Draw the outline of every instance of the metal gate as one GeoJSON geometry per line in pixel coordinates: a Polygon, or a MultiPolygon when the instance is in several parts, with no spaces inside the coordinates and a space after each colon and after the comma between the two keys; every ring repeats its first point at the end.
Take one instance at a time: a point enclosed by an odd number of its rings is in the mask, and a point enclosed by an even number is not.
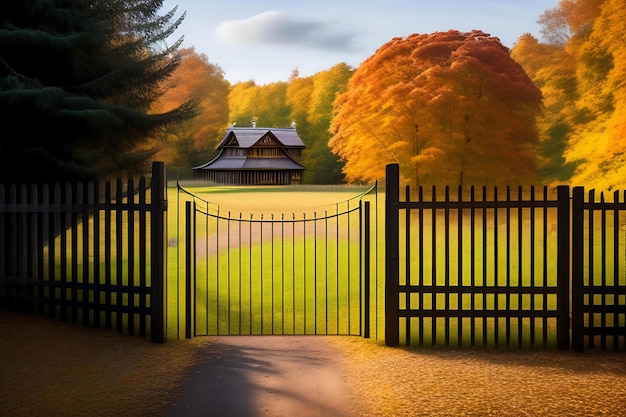
{"type": "Polygon", "coordinates": [[[375,185],[363,193],[335,205],[333,210],[323,212],[280,214],[248,213],[225,211],[218,205],[191,194],[192,200],[185,202],[185,255],[186,287],[185,338],[203,335],[358,335],[369,337],[370,246],[370,203],[362,198],[376,189],[375,185]]]}

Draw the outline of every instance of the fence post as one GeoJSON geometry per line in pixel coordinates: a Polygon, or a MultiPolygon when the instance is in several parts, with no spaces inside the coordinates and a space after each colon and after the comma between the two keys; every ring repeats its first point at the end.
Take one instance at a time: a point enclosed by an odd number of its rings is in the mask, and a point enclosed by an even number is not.
{"type": "Polygon", "coordinates": [[[557,213],[558,217],[557,224],[558,241],[557,246],[557,347],[561,350],[568,350],[570,346],[569,340],[570,318],[569,314],[570,308],[570,246],[571,242],[570,237],[570,195],[569,186],[557,186],[557,213]]]}
{"type": "Polygon", "coordinates": [[[370,263],[371,259],[370,253],[371,249],[370,222],[370,201],[364,201],[364,220],[363,224],[364,232],[364,299],[364,325],[363,338],[370,338],[370,308],[371,304],[370,301],[371,289],[370,287],[371,283],[370,279],[371,267],[370,263]]]}
{"type": "Polygon", "coordinates": [[[584,306],[583,291],[584,269],[584,187],[573,187],[572,215],[572,284],[571,282],[572,298],[571,312],[572,318],[572,349],[576,351],[584,351],[584,315],[583,310],[584,306]]]}
{"type": "Polygon", "coordinates": [[[195,213],[196,211],[195,202],[187,201],[185,213],[185,263],[186,285],[186,293],[185,338],[191,338],[195,337],[195,278],[196,274],[195,267],[195,213]]]}
{"type": "Polygon", "coordinates": [[[388,346],[399,346],[399,264],[399,222],[398,218],[399,202],[399,164],[389,164],[386,166],[385,229],[385,344],[388,346]]]}
{"type": "Polygon", "coordinates": [[[151,340],[155,342],[165,342],[166,338],[167,312],[166,306],[167,298],[166,261],[167,257],[166,234],[166,217],[165,213],[167,209],[165,173],[164,162],[153,162],[152,171],[151,194],[151,298],[150,306],[151,314],[151,340]]]}

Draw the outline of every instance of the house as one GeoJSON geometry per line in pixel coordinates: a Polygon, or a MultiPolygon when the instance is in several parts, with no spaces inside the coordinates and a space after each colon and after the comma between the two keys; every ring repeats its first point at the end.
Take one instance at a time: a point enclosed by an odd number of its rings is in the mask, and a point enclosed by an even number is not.
{"type": "Polygon", "coordinates": [[[302,184],[304,166],[300,164],[302,152],[305,147],[293,124],[291,128],[263,128],[254,126],[238,128],[232,127],[228,128],[218,148],[219,153],[214,159],[203,165],[193,168],[194,179],[208,181],[222,184],[243,185],[275,185],[302,184]]]}

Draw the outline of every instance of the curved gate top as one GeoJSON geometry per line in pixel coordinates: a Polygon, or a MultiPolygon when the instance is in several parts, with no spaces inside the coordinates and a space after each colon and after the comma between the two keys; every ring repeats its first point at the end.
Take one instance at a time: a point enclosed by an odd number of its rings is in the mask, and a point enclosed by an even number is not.
{"type": "Polygon", "coordinates": [[[370,316],[370,223],[370,203],[363,198],[376,190],[376,184],[358,195],[340,203],[335,203],[333,209],[321,212],[284,214],[242,213],[225,212],[217,205],[189,192],[178,185],[180,191],[188,196],[183,213],[178,214],[179,219],[184,219],[184,260],[185,282],[185,312],[184,329],[186,338],[203,335],[360,335],[369,338],[370,316]]]}

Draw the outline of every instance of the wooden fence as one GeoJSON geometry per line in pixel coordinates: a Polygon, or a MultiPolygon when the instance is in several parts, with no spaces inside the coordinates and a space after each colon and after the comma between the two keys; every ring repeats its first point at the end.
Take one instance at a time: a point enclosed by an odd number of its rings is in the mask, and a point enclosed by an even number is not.
{"type": "Polygon", "coordinates": [[[626,191],[624,191],[620,202],[620,191],[613,192],[612,201],[606,201],[603,192],[598,197],[594,190],[588,191],[586,201],[584,187],[575,187],[573,191],[572,204],[572,347],[576,350],[582,350],[586,347],[593,348],[598,346],[605,349],[611,346],[616,349],[626,347],[626,191]]]}
{"type": "Polygon", "coordinates": [[[0,185],[0,301],[5,307],[30,311],[95,327],[114,328],[118,331],[150,337],[154,341],[163,342],[165,338],[165,273],[165,226],[166,195],[164,164],[157,162],[153,164],[151,185],[142,176],[137,183],[132,179],[103,183],[87,183],[43,185],[0,185]]]}
{"type": "Polygon", "coordinates": [[[580,350],[596,347],[622,349],[626,344],[626,202],[619,202],[619,193],[614,193],[613,202],[597,201],[593,190],[585,202],[583,187],[576,187],[558,186],[555,193],[547,188],[525,192],[521,189],[470,190],[465,195],[460,187],[454,194],[447,187],[442,197],[434,187],[427,198],[420,187],[414,199],[408,186],[404,199],[400,200],[399,169],[397,163],[387,166],[386,199],[386,273],[385,340],[388,345],[476,345],[518,347],[555,346],[559,348],[580,350]]]}

